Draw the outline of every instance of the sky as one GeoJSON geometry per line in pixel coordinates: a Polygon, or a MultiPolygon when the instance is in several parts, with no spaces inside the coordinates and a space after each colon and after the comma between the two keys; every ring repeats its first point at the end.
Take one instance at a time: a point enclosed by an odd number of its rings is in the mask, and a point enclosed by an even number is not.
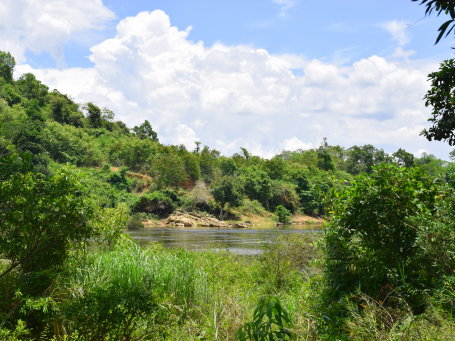
{"type": "Polygon", "coordinates": [[[115,111],[116,117],[132,127],[148,119],[164,144],[183,144],[192,151],[197,140],[230,156],[244,147],[257,156],[270,157],[284,150],[317,148],[325,136],[331,145],[349,146],[371,144],[391,154],[401,147],[417,155],[428,152],[446,160],[451,149],[447,143],[427,141],[420,133],[428,125],[431,109],[425,107],[423,98],[429,87],[427,74],[438,69],[439,61],[453,57],[454,38],[447,38],[434,46],[438,28],[444,17],[424,17],[424,8],[411,0],[366,1],[362,0],[228,0],[128,0],[2,0],[0,4],[0,50],[12,52],[16,59],[15,77],[30,71],[47,85],[69,95],[78,103],[92,102],[115,111]]]}

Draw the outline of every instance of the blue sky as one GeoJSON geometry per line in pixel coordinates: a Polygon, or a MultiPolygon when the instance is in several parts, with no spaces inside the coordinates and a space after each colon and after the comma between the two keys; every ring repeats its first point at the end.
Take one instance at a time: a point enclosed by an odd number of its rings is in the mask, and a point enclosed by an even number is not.
{"type": "MultiPolygon", "coordinates": [[[[396,45],[393,39],[380,25],[392,20],[397,20],[407,23],[406,34],[410,37],[406,47],[416,51],[414,58],[446,58],[449,53],[450,40],[446,39],[436,46],[434,44],[437,29],[442,20],[436,16],[424,17],[424,8],[409,0],[387,0],[375,1],[353,0],[328,0],[324,1],[286,0],[274,2],[273,0],[259,0],[239,1],[175,0],[137,1],[109,0],[102,3],[115,14],[116,18],[108,22],[104,31],[98,32],[84,41],[73,40],[65,44],[65,61],[68,66],[91,66],[88,58],[90,45],[106,39],[115,32],[115,26],[122,18],[133,16],[142,11],[151,11],[161,9],[169,15],[173,24],[182,30],[191,25],[192,29],[189,39],[196,41],[203,41],[207,46],[219,42],[229,45],[244,44],[265,49],[271,53],[289,53],[300,54],[308,58],[321,58],[327,60],[347,62],[374,54],[381,55],[389,55],[396,45]],[[286,11],[286,3],[290,4],[286,11]]],[[[37,55],[29,54],[29,62],[39,66],[55,66],[55,61],[47,53],[37,55]]]]}
{"type": "Polygon", "coordinates": [[[93,101],[113,109],[117,116],[131,126],[147,119],[153,123],[163,143],[183,143],[190,148],[196,139],[229,155],[243,147],[263,156],[270,156],[284,149],[308,148],[315,147],[327,136],[329,143],[345,146],[371,143],[391,153],[402,147],[414,153],[429,152],[446,159],[450,148],[444,143],[429,143],[418,134],[425,127],[429,111],[421,100],[427,88],[426,75],[437,67],[438,62],[453,56],[454,39],[445,39],[435,47],[434,42],[442,18],[424,16],[424,8],[409,0],[383,0],[379,1],[341,0],[312,1],[308,0],[191,1],[173,0],[162,1],[80,0],[76,2],[68,0],[4,0],[0,10],[0,49],[13,52],[18,62],[17,73],[34,72],[47,84],[69,94],[79,102],[93,101]]]}

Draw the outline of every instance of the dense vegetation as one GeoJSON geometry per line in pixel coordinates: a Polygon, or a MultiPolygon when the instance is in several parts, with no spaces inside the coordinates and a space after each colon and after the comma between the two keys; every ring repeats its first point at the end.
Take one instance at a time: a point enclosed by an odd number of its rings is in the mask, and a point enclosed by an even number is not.
{"type": "MultiPolygon", "coordinates": [[[[391,155],[371,145],[346,147],[330,146],[325,138],[317,149],[282,152],[269,160],[255,156],[242,147],[240,152],[228,157],[196,141],[194,150],[161,144],[149,121],[131,129],[115,118],[114,112],[91,103],[80,105],[56,90],[51,91],[31,73],[13,79],[14,59],[7,51],[0,54],[0,340],[195,340],[283,340],[287,339],[368,340],[451,340],[455,338],[453,318],[455,289],[455,164],[427,154],[417,158],[401,148],[391,155]],[[243,257],[225,253],[168,250],[156,245],[141,249],[122,233],[124,229],[141,227],[142,220],[164,218],[176,210],[204,211],[224,219],[247,219],[260,216],[272,216],[281,223],[288,223],[295,213],[323,217],[327,220],[323,234],[278,237],[263,246],[263,253],[256,257],[243,257]]],[[[429,75],[434,83],[425,100],[434,108],[434,127],[424,133],[428,138],[445,139],[453,145],[453,128],[445,123],[453,121],[453,63],[445,61],[440,72],[429,75]]],[[[436,1],[421,1],[431,7],[436,1]]]]}

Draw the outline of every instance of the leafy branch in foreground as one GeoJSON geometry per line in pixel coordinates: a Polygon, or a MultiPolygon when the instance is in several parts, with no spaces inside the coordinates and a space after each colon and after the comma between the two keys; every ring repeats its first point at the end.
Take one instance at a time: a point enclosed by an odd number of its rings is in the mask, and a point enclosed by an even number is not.
{"type": "Polygon", "coordinates": [[[421,5],[425,4],[426,8],[425,14],[430,15],[434,12],[436,12],[438,16],[443,13],[449,15],[451,19],[448,20],[441,25],[438,30],[439,34],[436,40],[435,44],[438,44],[442,37],[446,37],[454,30],[455,26],[455,0],[411,0],[415,2],[420,2],[421,5]]]}
{"type": "Polygon", "coordinates": [[[428,121],[433,122],[433,126],[428,129],[423,130],[422,133],[428,140],[448,141],[449,145],[455,145],[455,59],[451,59],[441,62],[439,71],[429,74],[429,79],[431,82],[431,89],[429,90],[424,98],[426,100],[425,105],[433,107],[432,116],[428,121]]]}

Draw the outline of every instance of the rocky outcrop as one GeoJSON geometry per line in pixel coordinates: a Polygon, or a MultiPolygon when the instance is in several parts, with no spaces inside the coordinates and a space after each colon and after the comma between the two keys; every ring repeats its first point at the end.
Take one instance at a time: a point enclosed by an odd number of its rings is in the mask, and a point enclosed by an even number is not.
{"type": "Polygon", "coordinates": [[[237,223],[231,224],[220,220],[210,215],[205,213],[192,212],[174,211],[165,221],[166,225],[182,227],[206,227],[229,228],[248,228],[247,224],[241,223],[237,223]]]}

